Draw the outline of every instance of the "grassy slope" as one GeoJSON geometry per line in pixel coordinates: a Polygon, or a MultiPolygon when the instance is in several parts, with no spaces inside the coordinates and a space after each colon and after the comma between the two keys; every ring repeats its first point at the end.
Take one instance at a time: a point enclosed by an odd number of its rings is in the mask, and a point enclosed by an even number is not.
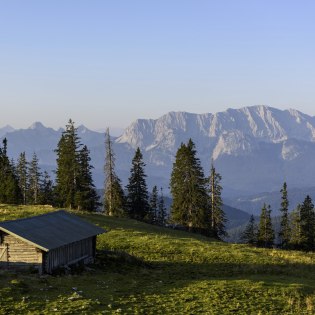
{"type": "MultiPolygon", "coordinates": [[[[91,266],[92,270],[76,275],[54,277],[50,276],[40,277],[28,273],[0,272],[0,314],[113,314],[117,313],[142,314],[315,314],[315,254],[251,248],[244,245],[227,244],[210,240],[204,237],[147,225],[133,220],[111,218],[93,214],[81,216],[105,228],[109,231],[98,238],[98,249],[116,251],[108,255],[100,255],[96,265],[91,266]],[[125,252],[133,256],[124,255],[120,253],[125,252]]],[[[38,214],[52,209],[14,208],[2,206],[0,210],[0,220],[38,214]]]]}

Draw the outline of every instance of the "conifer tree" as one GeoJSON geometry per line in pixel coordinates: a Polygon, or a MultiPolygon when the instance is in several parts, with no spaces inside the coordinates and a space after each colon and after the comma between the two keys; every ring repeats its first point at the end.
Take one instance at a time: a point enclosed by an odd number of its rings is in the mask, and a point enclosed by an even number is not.
{"type": "Polygon", "coordinates": [[[269,248],[273,246],[275,237],[271,219],[271,209],[269,204],[267,207],[265,203],[262,208],[259,225],[257,243],[258,246],[269,248]]]}
{"type": "Polygon", "coordinates": [[[257,244],[257,230],[258,228],[256,222],[255,224],[255,219],[253,214],[252,216],[251,214],[250,219],[245,229],[241,235],[241,240],[246,244],[254,245],[257,244]]]}
{"type": "Polygon", "coordinates": [[[301,245],[303,242],[301,228],[301,213],[300,215],[301,210],[301,206],[300,204],[291,212],[290,217],[290,248],[298,250],[299,249],[301,249],[301,245]]]}
{"type": "Polygon", "coordinates": [[[314,205],[313,205],[311,197],[307,195],[302,205],[300,210],[301,238],[301,247],[302,249],[307,251],[311,251],[315,249],[315,239],[314,241],[315,233],[315,220],[314,205]]]}
{"type": "Polygon", "coordinates": [[[173,197],[173,202],[171,208],[171,218],[173,222],[184,226],[192,231],[209,232],[209,218],[207,218],[208,202],[206,180],[199,160],[196,156],[195,143],[190,139],[187,144],[188,145],[182,143],[177,152],[171,175],[170,185],[171,193],[173,197]]]}
{"type": "Polygon", "coordinates": [[[119,217],[124,216],[125,212],[125,199],[124,192],[121,185],[121,182],[117,175],[115,171],[115,155],[113,149],[112,141],[110,137],[109,128],[107,128],[105,136],[105,163],[104,170],[105,174],[104,193],[104,211],[107,215],[111,216],[115,216],[119,217]]]}
{"type": "Polygon", "coordinates": [[[280,246],[285,249],[289,247],[290,239],[290,226],[288,209],[289,203],[288,199],[287,186],[286,182],[285,182],[282,189],[281,190],[282,195],[281,200],[281,206],[280,210],[281,214],[281,219],[279,235],[280,242],[280,246]]]}
{"type": "Polygon", "coordinates": [[[17,170],[18,184],[21,192],[22,198],[22,202],[25,206],[27,204],[28,186],[28,163],[27,161],[25,152],[22,152],[19,157],[18,159],[17,166],[17,170]]]}
{"type": "Polygon", "coordinates": [[[77,185],[77,189],[75,193],[75,207],[79,210],[95,211],[99,205],[99,196],[98,196],[93,182],[92,175],[92,170],[93,166],[90,163],[91,158],[90,157],[90,152],[85,144],[79,152],[78,161],[77,185]]]}
{"type": "Polygon", "coordinates": [[[225,224],[227,220],[225,214],[223,210],[223,204],[222,200],[221,195],[222,188],[220,184],[222,178],[220,174],[216,172],[215,168],[212,161],[210,175],[210,214],[211,226],[212,232],[214,237],[220,238],[228,235],[225,228],[225,224]]]}
{"type": "Polygon", "coordinates": [[[158,225],[164,226],[166,223],[167,218],[167,214],[165,205],[163,191],[162,187],[161,186],[160,193],[158,204],[157,222],[158,225]]]}
{"type": "Polygon", "coordinates": [[[155,185],[152,190],[151,197],[150,195],[150,200],[149,205],[150,203],[150,208],[148,218],[148,220],[150,223],[157,224],[158,218],[158,190],[156,185],[155,185]]]}
{"type": "Polygon", "coordinates": [[[3,145],[2,150],[3,156],[7,157],[7,150],[8,142],[7,138],[4,138],[2,142],[3,142],[3,145]]]}
{"type": "Polygon", "coordinates": [[[3,143],[3,147],[0,148],[0,203],[18,204],[21,200],[21,193],[19,187],[18,178],[15,166],[13,162],[14,161],[10,161],[7,155],[7,140],[8,139],[4,138],[3,143]]]}
{"type": "Polygon", "coordinates": [[[39,204],[48,205],[53,205],[55,204],[54,191],[53,181],[51,179],[47,171],[44,171],[41,181],[40,185],[39,204]]]}
{"type": "Polygon", "coordinates": [[[105,138],[105,165],[104,169],[105,173],[104,196],[104,212],[106,212],[108,216],[113,216],[113,187],[115,175],[114,170],[115,162],[115,158],[114,153],[112,149],[112,142],[110,138],[109,128],[106,129],[105,138]]]}
{"type": "Polygon", "coordinates": [[[112,211],[112,215],[118,217],[122,217],[126,216],[126,197],[119,178],[115,177],[112,185],[112,206],[113,204],[112,211]]]}
{"type": "Polygon", "coordinates": [[[28,169],[28,178],[29,196],[29,200],[31,204],[38,204],[38,200],[40,192],[40,186],[41,174],[40,169],[38,164],[39,162],[36,153],[34,153],[28,169]]]}
{"type": "Polygon", "coordinates": [[[149,209],[148,194],[146,182],[146,176],[144,170],[145,164],[143,161],[143,157],[139,147],[138,147],[132,160],[132,165],[130,173],[129,182],[127,186],[128,195],[127,196],[127,203],[129,215],[132,218],[140,220],[144,220],[148,214],[149,209]]]}
{"type": "Polygon", "coordinates": [[[60,139],[56,150],[57,156],[56,184],[56,192],[59,206],[71,208],[75,208],[75,196],[78,189],[79,159],[79,152],[81,145],[79,138],[77,134],[77,129],[74,125],[74,122],[70,119],[67,125],[65,130],[62,134],[60,139]]]}

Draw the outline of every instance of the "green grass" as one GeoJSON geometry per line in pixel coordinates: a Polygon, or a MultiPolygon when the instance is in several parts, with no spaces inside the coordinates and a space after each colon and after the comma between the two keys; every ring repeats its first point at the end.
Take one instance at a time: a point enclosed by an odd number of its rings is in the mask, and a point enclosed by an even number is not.
{"type": "MultiPolygon", "coordinates": [[[[106,229],[107,233],[99,237],[97,247],[100,253],[96,262],[87,271],[74,275],[41,277],[31,273],[0,272],[0,314],[315,314],[315,254],[302,252],[260,249],[239,245],[222,243],[202,236],[156,227],[132,220],[112,218],[94,214],[80,214],[80,216],[106,229]],[[109,251],[106,255],[103,250],[109,251]]],[[[0,220],[17,218],[51,211],[51,208],[36,207],[18,207],[0,206],[0,220]]]]}

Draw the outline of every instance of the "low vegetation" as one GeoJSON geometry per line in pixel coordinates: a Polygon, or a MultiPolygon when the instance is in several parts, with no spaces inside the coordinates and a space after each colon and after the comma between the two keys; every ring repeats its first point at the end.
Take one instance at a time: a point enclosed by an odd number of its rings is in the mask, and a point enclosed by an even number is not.
{"type": "MultiPolygon", "coordinates": [[[[28,272],[0,271],[0,314],[233,314],[315,314],[315,253],[256,248],[240,244],[227,244],[198,235],[159,227],[124,218],[117,218],[94,214],[80,213],[81,217],[105,228],[108,232],[98,238],[97,248],[98,252],[96,263],[84,269],[77,269],[66,275],[42,276],[28,272]]],[[[0,209],[0,220],[13,219],[53,211],[48,207],[18,207],[2,205],[0,209]]]]}

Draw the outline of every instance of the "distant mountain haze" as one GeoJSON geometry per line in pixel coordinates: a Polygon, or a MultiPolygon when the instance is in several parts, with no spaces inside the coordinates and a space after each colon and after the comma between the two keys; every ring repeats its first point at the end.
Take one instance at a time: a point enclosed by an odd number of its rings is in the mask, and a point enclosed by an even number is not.
{"type": "Polygon", "coordinates": [[[8,133],[14,131],[14,128],[9,125],[5,125],[7,126],[0,128],[0,137],[2,137],[8,133]]]}
{"type": "MultiPolygon", "coordinates": [[[[252,195],[246,196],[247,195],[239,196],[231,196],[224,198],[224,202],[229,205],[243,210],[249,213],[256,215],[260,215],[262,207],[264,203],[271,205],[272,213],[273,216],[280,216],[281,194],[279,187],[279,190],[271,192],[264,192],[252,195]]],[[[309,195],[315,201],[315,187],[303,187],[299,188],[289,188],[288,190],[289,208],[289,212],[296,208],[298,204],[302,204],[306,196],[309,195]]]]}
{"type": "MultiPolygon", "coordinates": [[[[283,182],[287,181],[289,188],[314,187],[315,161],[315,118],[292,109],[286,110],[280,110],[266,106],[260,105],[235,109],[230,109],[218,113],[196,114],[184,112],[170,112],[156,120],[148,119],[139,119],[126,128],[120,137],[114,139],[114,149],[116,156],[116,167],[123,184],[127,183],[132,159],[135,149],[139,146],[143,154],[146,167],[147,180],[150,188],[154,185],[163,186],[167,194],[170,175],[176,152],[182,141],[186,143],[190,137],[195,142],[198,155],[204,168],[205,174],[209,173],[211,159],[213,159],[217,170],[222,176],[223,193],[226,198],[280,190],[283,182]]],[[[56,130],[48,128],[37,122],[27,129],[15,130],[9,126],[0,129],[1,138],[8,137],[8,154],[16,160],[20,152],[25,151],[29,160],[34,151],[39,156],[41,168],[51,170],[56,167],[56,156],[54,151],[60,138],[62,129],[56,130]]],[[[78,126],[78,134],[82,142],[90,148],[96,186],[102,189],[104,179],[103,170],[105,150],[104,145],[104,133],[92,131],[83,126],[78,126]]],[[[241,205],[233,203],[233,206],[241,207],[241,205]]]]}

